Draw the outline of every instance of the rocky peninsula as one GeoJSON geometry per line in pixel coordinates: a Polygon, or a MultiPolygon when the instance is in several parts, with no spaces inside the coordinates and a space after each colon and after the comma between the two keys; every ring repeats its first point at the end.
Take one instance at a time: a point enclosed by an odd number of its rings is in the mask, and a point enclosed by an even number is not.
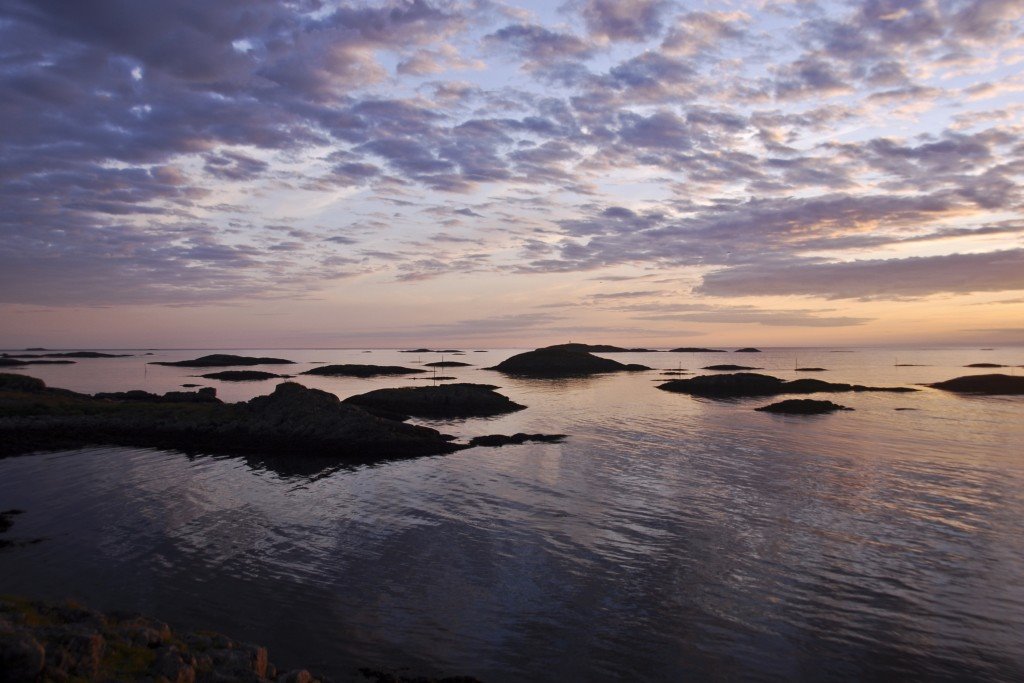
{"type": "Polygon", "coordinates": [[[737,373],[724,375],[703,375],[686,379],[671,380],[656,387],[662,390],[672,392],[712,398],[728,398],[837,392],[913,392],[918,390],[910,387],[873,387],[840,383],[832,383],[814,379],[800,379],[787,381],[771,376],[754,373],[737,373]]]}
{"type": "Polygon", "coordinates": [[[651,370],[647,366],[636,364],[624,364],[614,360],[597,357],[588,352],[568,350],[556,347],[546,347],[536,350],[517,354],[488,369],[511,375],[539,378],[554,378],[580,376],[614,372],[651,370]]]}
{"type": "Polygon", "coordinates": [[[193,452],[233,454],[261,453],[291,459],[326,457],[341,462],[359,462],[447,453],[469,447],[435,430],[377,417],[350,403],[344,403],[330,393],[287,382],[278,385],[272,394],[241,403],[226,404],[217,400],[213,388],[194,392],[170,392],[162,396],[136,391],[93,396],[47,387],[40,379],[0,373],[0,454],[7,455],[45,449],[78,447],[93,444],[108,444],[173,448],[193,452]]]}

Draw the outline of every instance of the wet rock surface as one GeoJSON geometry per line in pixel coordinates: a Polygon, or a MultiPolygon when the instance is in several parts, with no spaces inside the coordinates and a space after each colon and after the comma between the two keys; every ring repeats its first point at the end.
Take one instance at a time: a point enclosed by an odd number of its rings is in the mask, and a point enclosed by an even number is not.
{"type": "Polygon", "coordinates": [[[381,389],[347,398],[344,403],[358,406],[378,415],[404,420],[409,416],[432,418],[456,418],[493,416],[521,410],[525,407],[496,392],[497,387],[493,385],[466,383],[456,383],[439,386],[424,386],[381,389]]]}
{"type": "Polygon", "coordinates": [[[637,364],[624,364],[614,360],[602,358],[586,352],[574,351],[555,348],[543,348],[515,355],[488,369],[512,375],[543,378],[569,377],[612,372],[649,370],[649,367],[637,364]]]}
{"type": "Polygon", "coordinates": [[[935,383],[927,386],[948,391],[960,393],[998,395],[1024,395],[1024,376],[1012,376],[998,373],[993,374],[966,376],[935,383]]]}
{"type": "Polygon", "coordinates": [[[165,623],[142,615],[120,612],[100,613],[73,602],[59,603],[0,597],[0,683],[24,683],[38,681],[169,681],[179,683],[208,683],[233,681],[259,683],[290,681],[312,683],[326,681],[303,669],[281,672],[269,661],[267,648],[234,640],[212,632],[176,633],[165,623]]]}
{"type": "Polygon", "coordinates": [[[781,414],[804,415],[812,415],[825,414],[838,411],[852,411],[853,409],[826,400],[804,399],[788,399],[755,409],[758,411],[781,414]]]}
{"type": "Polygon", "coordinates": [[[736,373],[723,375],[703,375],[686,379],[671,380],[656,387],[665,391],[715,398],[725,398],[763,396],[836,392],[913,392],[918,390],[910,387],[872,387],[839,383],[832,383],[814,379],[800,379],[787,381],[771,376],[754,373],[736,373]]]}
{"type": "Polygon", "coordinates": [[[426,370],[394,366],[389,366],[358,364],[336,364],[334,365],[326,365],[302,372],[303,375],[329,376],[340,376],[366,378],[370,377],[422,373],[426,370]]]}
{"type": "Polygon", "coordinates": [[[155,365],[182,367],[216,367],[247,366],[269,364],[294,364],[294,361],[284,359],[268,357],[253,357],[225,354],[210,354],[196,359],[177,361],[156,361],[149,363],[155,365]]]}

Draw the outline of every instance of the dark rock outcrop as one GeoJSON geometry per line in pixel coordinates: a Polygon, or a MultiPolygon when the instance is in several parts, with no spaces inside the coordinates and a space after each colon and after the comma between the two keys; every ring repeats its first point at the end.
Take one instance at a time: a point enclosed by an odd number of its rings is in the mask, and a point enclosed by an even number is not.
{"type": "Polygon", "coordinates": [[[965,366],[965,367],[970,368],[987,368],[991,369],[996,368],[1002,368],[1009,367],[1005,365],[987,362],[981,362],[977,363],[973,363],[965,366]]]}
{"type": "Polygon", "coordinates": [[[517,445],[529,442],[554,443],[561,443],[567,436],[563,434],[535,434],[517,433],[512,435],[495,434],[475,437],[470,440],[470,446],[489,447],[499,447],[507,445],[517,445]]]}
{"type": "Polygon", "coordinates": [[[472,365],[464,362],[452,361],[437,361],[437,362],[424,363],[424,367],[437,367],[441,368],[456,367],[468,367],[472,365]]]}
{"type": "Polygon", "coordinates": [[[525,407],[494,391],[497,387],[492,385],[465,383],[456,383],[437,386],[427,386],[381,389],[347,398],[344,403],[359,406],[375,414],[397,419],[404,419],[408,416],[432,418],[457,418],[493,416],[521,410],[525,407]]]}
{"type": "Polygon", "coordinates": [[[199,394],[172,391],[162,397],[144,392],[119,392],[99,398],[53,389],[33,387],[28,391],[0,391],[0,455],[44,449],[77,447],[92,444],[109,444],[173,448],[191,452],[235,454],[263,454],[285,459],[321,458],[339,462],[363,462],[452,452],[467,447],[430,428],[409,425],[372,415],[354,405],[342,403],[335,395],[289,382],[279,384],[272,394],[243,403],[200,402],[193,398],[199,394]]]}
{"type": "Polygon", "coordinates": [[[211,354],[196,359],[179,361],[158,361],[149,363],[156,365],[182,367],[215,367],[248,366],[267,364],[294,364],[294,361],[269,357],[252,357],[227,354],[211,354]]]}
{"type": "Polygon", "coordinates": [[[707,370],[720,371],[741,371],[757,369],[753,367],[730,364],[719,364],[717,365],[706,366],[701,369],[707,370]]]}
{"type": "Polygon", "coordinates": [[[214,632],[175,633],[166,623],[136,614],[120,612],[103,613],[85,608],[73,602],[59,603],[0,597],[0,682],[22,683],[34,681],[172,681],[179,683],[234,681],[256,683],[283,681],[318,683],[318,679],[305,670],[281,672],[269,661],[266,648],[236,641],[214,632]]]}
{"type": "Polygon", "coordinates": [[[759,353],[762,351],[756,348],[750,347],[743,348],[737,349],[734,351],[737,353],[759,353]]]}
{"type": "Polygon", "coordinates": [[[721,349],[714,349],[698,347],[681,347],[679,348],[671,349],[670,352],[704,353],[724,353],[725,351],[721,349]]]}
{"type": "Polygon", "coordinates": [[[770,396],[785,394],[800,394],[838,392],[913,392],[918,390],[907,387],[873,387],[827,382],[815,379],[801,379],[785,381],[775,377],[754,373],[737,373],[724,375],[703,375],[692,378],[671,380],[657,387],[665,391],[715,398],[770,396]]]}
{"type": "Polygon", "coordinates": [[[622,364],[617,361],[596,356],[586,352],[570,351],[560,349],[542,348],[513,356],[488,369],[511,375],[545,378],[570,377],[612,372],[649,370],[649,367],[636,364],[622,364]]]}
{"type": "Polygon", "coordinates": [[[815,367],[797,367],[794,371],[801,372],[823,372],[828,370],[825,368],[815,367]]]}
{"type": "Polygon", "coordinates": [[[758,411],[782,414],[809,415],[824,414],[839,411],[850,411],[854,409],[825,400],[805,399],[788,399],[755,409],[758,411]]]}
{"type": "Polygon", "coordinates": [[[303,375],[329,376],[342,376],[363,378],[420,373],[427,372],[422,369],[415,369],[398,366],[390,366],[355,364],[339,364],[335,365],[326,365],[302,372],[303,375]]]}
{"type": "Polygon", "coordinates": [[[233,382],[256,381],[278,378],[287,378],[287,376],[262,371],[244,370],[230,370],[200,375],[202,378],[233,382]]]}
{"type": "Polygon", "coordinates": [[[1001,374],[986,374],[960,377],[940,382],[930,384],[927,386],[953,392],[962,393],[996,395],[1024,395],[1024,377],[1001,374]]]}

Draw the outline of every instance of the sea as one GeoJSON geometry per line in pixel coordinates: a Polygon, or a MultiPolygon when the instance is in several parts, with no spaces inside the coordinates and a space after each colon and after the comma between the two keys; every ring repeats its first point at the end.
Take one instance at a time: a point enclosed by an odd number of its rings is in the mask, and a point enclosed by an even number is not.
{"type": "MultiPolygon", "coordinates": [[[[365,666],[407,676],[472,676],[487,681],[874,680],[878,679],[1024,681],[1024,396],[961,396],[926,387],[915,393],[818,394],[855,410],[817,416],[783,416],[754,411],[774,399],[710,400],[657,390],[666,370],[708,374],[702,366],[734,362],[785,379],[808,377],[878,386],[912,386],[987,372],[1024,373],[1024,348],[771,348],[758,353],[599,353],[656,370],[559,380],[513,378],[485,369],[523,349],[473,349],[442,357],[470,364],[439,371],[460,381],[490,384],[528,409],[493,419],[415,420],[459,437],[518,432],[567,434],[564,443],[532,443],[358,466],[283,467],[260,459],[105,446],[0,459],[0,509],[23,508],[7,538],[43,541],[0,550],[0,593],[48,599],[74,598],[96,609],[140,611],[186,630],[211,630],[266,646],[278,668],[306,667],[339,681],[362,680],[356,670],[365,666]],[[1003,364],[1001,371],[964,367],[977,362],[1003,364]],[[798,365],[827,368],[819,373],[796,372],[798,365]]],[[[128,356],[6,371],[41,377],[50,386],[93,392],[138,389],[163,393],[190,383],[215,387],[222,400],[239,401],[270,392],[280,379],[234,384],[194,377],[209,370],[149,365],[217,352],[280,357],[298,364],[254,368],[294,374],[326,362],[421,366],[443,355],[376,349],[123,350],[128,356]]],[[[299,376],[296,381],[346,397],[381,387],[429,385],[434,372],[419,377],[362,379],[299,376]]]]}

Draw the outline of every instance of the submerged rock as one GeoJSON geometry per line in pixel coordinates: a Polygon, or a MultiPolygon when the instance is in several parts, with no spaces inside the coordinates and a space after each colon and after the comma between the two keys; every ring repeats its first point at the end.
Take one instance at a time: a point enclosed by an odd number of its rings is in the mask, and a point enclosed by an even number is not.
{"type": "Polygon", "coordinates": [[[986,374],[960,377],[940,382],[929,384],[928,386],[952,392],[995,395],[1024,395],[1024,377],[1001,374],[986,374]]]}
{"type": "Polygon", "coordinates": [[[738,371],[758,369],[753,367],[730,364],[720,364],[716,365],[706,366],[701,369],[705,370],[724,371],[738,371]]]}
{"type": "Polygon", "coordinates": [[[852,411],[853,409],[826,400],[804,399],[789,399],[754,409],[758,411],[785,414],[811,415],[818,414],[823,414],[838,411],[852,411]]]}
{"type": "Polygon", "coordinates": [[[358,364],[338,364],[336,365],[327,365],[302,372],[303,375],[331,376],[342,376],[364,378],[379,376],[400,375],[427,372],[422,369],[416,369],[397,366],[389,366],[358,364]]]}
{"type": "Polygon", "coordinates": [[[361,407],[375,414],[401,419],[411,416],[433,418],[456,418],[493,416],[523,410],[526,406],[515,403],[505,396],[494,391],[498,387],[491,385],[467,383],[457,383],[438,386],[424,386],[381,389],[347,398],[344,402],[361,407]]]}
{"type": "Polygon", "coordinates": [[[510,436],[501,434],[497,434],[474,437],[470,441],[470,446],[489,447],[499,447],[507,445],[517,445],[529,442],[554,443],[561,443],[567,436],[563,434],[535,434],[517,433],[510,436]]]}
{"type": "Polygon", "coordinates": [[[227,354],[210,354],[196,359],[179,361],[156,361],[149,364],[182,367],[215,367],[248,366],[266,364],[294,364],[294,361],[269,357],[252,357],[227,354]]]}
{"type": "Polygon", "coordinates": [[[231,370],[199,375],[203,378],[225,381],[257,381],[276,378],[286,378],[287,376],[262,371],[244,370],[231,370]]]}
{"type": "Polygon", "coordinates": [[[665,391],[715,398],[766,396],[785,394],[803,394],[825,392],[914,392],[918,389],[906,387],[873,387],[827,382],[815,379],[800,379],[787,381],[771,376],[754,373],[737,373],[724,375],[703,375],[686,379],[671,380],[656,387],[665,391]]]}
{"type": "Polygon", "coordinates": [[[546,378],[567,377],[613,372],[651,370],[646,366],[635,364],[622,364],[617,361],[596,356],[586,352],[570,351],[554,348],[542,348],[513,356],[488,369],[512,375],[546,378]]]}

